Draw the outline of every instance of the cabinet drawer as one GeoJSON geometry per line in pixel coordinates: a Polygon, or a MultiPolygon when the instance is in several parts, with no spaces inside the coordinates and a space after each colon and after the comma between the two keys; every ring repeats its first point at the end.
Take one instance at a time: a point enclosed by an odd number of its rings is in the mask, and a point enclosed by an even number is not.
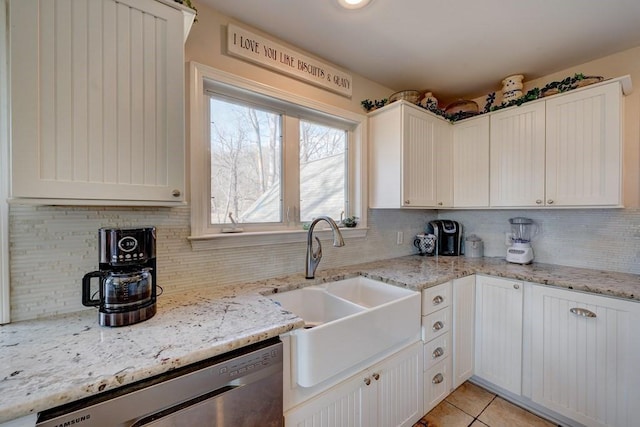
{"type": "Polygon", "coordinates": [[[426,289],[422,291],[422,314],[427,315],[441,309],[449,306],[452,298],[452,290],[451,281],[443,284],[426,289]]]}
{"type": "Polygon", "coordinates": [[[451,323],[451,308],[448,307],[422,317],[422,341],[427,342],[448,332],[449,332],[451,323]]]}
{"type": "Polygon", "coordinates": [[[450,356],[452,350],[451,335],[450,333],[444,333],[443,335],[430,341],[424,345],[424,370],[428,370],[437,363],[450,356]]]}
{"type": "Polygon", "coordinates": [[[425,372],[424,379],[424,413],[428,412],[440,402],[449,394],[451,387],[451,375],[452,369],[451,362],[451,358],[446,358],[435,365],[430,369],[425,372]]]}

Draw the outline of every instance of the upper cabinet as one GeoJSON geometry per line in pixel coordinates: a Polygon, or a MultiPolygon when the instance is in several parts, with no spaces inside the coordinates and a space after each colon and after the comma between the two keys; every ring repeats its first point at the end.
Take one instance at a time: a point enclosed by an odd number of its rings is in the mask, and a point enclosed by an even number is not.
{"type": "Polygon", "coordinates": [[[489,116],[484,115],[457,123],[453,127],[453,187],[454,207],[474,208],[489,207],[489,116]]]}
{"type": "Polygon", "coordinates": [[[59,1],[15,0],[10,1],[12,130],[12,198],[53,203],[126,204],[169,205],[183,203],[185,190],[184,83],[184,57],[185,17],[191,13],[182,6],[151,0],[59,1]]]}
{"type": "Polygon", "coordinates": [[[401,208],[450,207],[453,201],[451,168],[452,154],[452,130],[449,123],[421,108],[403,101],[399,101],[371,113],[369,120],[370,144],[370,208],[401,208]]]}
{"type": "Polygon", "coordinates": [[[555,206],[622,206],[622,125],[622,95],[618,82],[550,99],[546,103],[546,167],[545,204],[555,206]]]}
{"type": "Polygon", "coordinates": [[[370,114],[371,164],[370,208],[420,207],[425,208],[593,207],[622,207],[622,137],[623,95],[631,92],[631,80],[626,76],[459,122],[452,125],[421,108],[404,102],[397,102],[370,114]]]}
{"type": "Polygon", "coordinates": [[[537,206],[544,205],[545,150],[545,102],[536,102],[518,107],[498,112],[490,116],[490,200],[491,206],[501,207],[520,206],[537,206]]]}
{"type": "Polygon", "coordinates": [[[491,115],[491,206],[508,207],[534,206],[561,207],[584,206],[622,206],[622,138],[621,134],[622,114],[622,95],[619,80],[609,83],[576,91],[500,112],[491,115]]]}

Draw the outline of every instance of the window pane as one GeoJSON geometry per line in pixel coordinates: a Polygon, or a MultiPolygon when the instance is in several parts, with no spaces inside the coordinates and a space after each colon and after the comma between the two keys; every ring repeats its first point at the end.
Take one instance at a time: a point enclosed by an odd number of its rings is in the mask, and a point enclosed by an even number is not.
{"type": "Polygon", "coordinates": [[[346,160],[347,132],[343,129],[325,126],[305,121],[300,121],[300,209],[301,221],[309,221],[320,215],[328,215],[337,220],[345,210],[346,186],[346,160]]]}
{"type": "Polygon", "coordinates": [[[211,224],[220,224],[229,223],[229,212],[238,222],[251,223],[270,223],[282,221],[281,172],[281,118],[280,114],[258,109],[254,107],[221,99],[211,98],[210,105],[211,133],[211,224]]]}

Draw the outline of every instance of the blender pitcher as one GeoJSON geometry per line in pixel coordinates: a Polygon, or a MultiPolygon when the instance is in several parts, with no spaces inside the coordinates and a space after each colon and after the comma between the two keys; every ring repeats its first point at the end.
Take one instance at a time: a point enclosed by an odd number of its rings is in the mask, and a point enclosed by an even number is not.
{"type": "Polygon", "coordinates": [[[509,219],[511,226],[512,245],[507,250],[506,261],[519,264],[528,264],[532,262],[534,257],[533,250],[530,243],[532,238],[535,233],[535,224],[532,219],[521,217],[517,217],[509,219]]]}

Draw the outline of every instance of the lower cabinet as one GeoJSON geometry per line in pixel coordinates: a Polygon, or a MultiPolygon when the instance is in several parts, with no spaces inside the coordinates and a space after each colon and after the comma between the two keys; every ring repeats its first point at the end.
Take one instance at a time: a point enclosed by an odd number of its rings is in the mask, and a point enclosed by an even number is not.
{"type": "Polygon", "coordinates": [[[457,388],[467,380],[474,374],[474,342],[476,277],[477,276],[473,275],[462,278],[453,280],[453,366],[452,389],[457,388]]]}
{"type": "Polygon", "coordinates": [[[295,407],[285,413],[285,426],[290,427],[330,427],[334,426],[365,427],[376,427],[411,426],[423,416],[423,367],[422,342],[416,342],[372,367],[355,375],[322,393],[309,401],[295,407]]]}
{"type": "Polygon", "coordinates": [[[478,275],[476,279],[475,351],[475,375],[482,379],[517,395],[521,395],[522,373],[523,311],[523,283],[518,281],[478,275]]]}
{"type": "Polygon", "coordinates": [[[625,427],[638,426],[640,421],[640,332],[640,304],[628,301],[543,286],[532,285],[531,294],[531,381],[532,401],[587,426],[606,426],[625,427]]]}

